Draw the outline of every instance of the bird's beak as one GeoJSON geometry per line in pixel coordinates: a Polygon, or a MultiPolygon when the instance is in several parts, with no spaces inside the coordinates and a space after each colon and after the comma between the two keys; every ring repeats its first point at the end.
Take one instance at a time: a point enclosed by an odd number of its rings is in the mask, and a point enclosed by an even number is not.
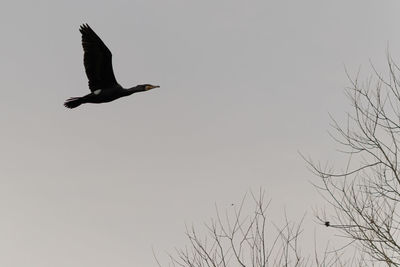
{"type": "Polygon", "coordinates": [[[159,88],[161,86],[156,85],[158,86],[152,85],[146,85],[145,90],[150,90],[155,88],[159,88]]]}

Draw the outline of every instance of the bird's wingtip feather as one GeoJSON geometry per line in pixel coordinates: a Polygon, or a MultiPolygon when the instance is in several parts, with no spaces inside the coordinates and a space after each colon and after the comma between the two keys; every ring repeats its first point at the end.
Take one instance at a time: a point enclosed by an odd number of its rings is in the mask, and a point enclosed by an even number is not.
{"type": "Polygon", "coordinates": [[[89,23],[83,23],[82,25],[81,23],[79,30],[82,31],[89,29],[91,29],[89,25],[87,24],[89,23]]]}

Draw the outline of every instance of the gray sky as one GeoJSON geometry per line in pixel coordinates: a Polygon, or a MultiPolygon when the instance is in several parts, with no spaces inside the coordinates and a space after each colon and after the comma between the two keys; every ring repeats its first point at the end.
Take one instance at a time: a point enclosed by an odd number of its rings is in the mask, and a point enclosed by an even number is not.
{"type": "MultiPolygon", "coordinates": [[[[344,71],[345,64],[354,74],[360,65],[365,76],[370,73],[368,59],[383,67],[387,45],[395,59],[400,57],[399,1],[338,0],[268,1],[211,0],[127,1],[6,1],[0,10],[1,47],[0,134],[0,265],[9,267],[92,266],[155,266],[151,251],[152,245],[161,253],[184,245],[184,223],[201,223],[214,215],[214,204],[224,207],[239,201],[248,190],[264,187],[272,200],[271,217],[281,218],[285,206],[290,217],[297,218],[322,202],[310,184],[314,179],[299,156],[297,150],[321,160],[333,160],[334,145],[327,134],[330,113],[341,119],[349,106],[343,92],[347,82],[344,71]],[[88,22],[113,52],[114,71],[119,82],[126,87],[141,83],[160,84],[161,88],[101,105],[84,105],[75,110],[67,110],[62,105],[65,98],[88,94],[87,80],[83,70],[79,25],[88,22]]],[[[306,226],[312,234],[316,226],[311,221],[306,226]]]]}

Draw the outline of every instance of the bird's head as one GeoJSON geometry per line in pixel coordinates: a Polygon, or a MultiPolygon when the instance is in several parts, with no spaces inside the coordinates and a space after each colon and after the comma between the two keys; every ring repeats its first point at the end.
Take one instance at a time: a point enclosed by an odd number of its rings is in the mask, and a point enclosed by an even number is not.
{"type": "Polygon", "coordinates": [[[140,87],[143,91],[147,91],[155,88],[159,88],[160,86],[148,84],[145,84],[137,86],[140,87]]]}

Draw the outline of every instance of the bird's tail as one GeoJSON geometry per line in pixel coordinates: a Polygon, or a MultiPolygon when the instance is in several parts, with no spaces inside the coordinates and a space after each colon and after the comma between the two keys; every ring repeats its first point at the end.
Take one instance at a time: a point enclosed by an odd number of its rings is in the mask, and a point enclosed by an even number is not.
{"type": "Polygon", "coordinates": [[[68,99],[64,102],[64,106],[71,109],[75,108],[79,106],[84,103],[83,98],[84,97],[73,97],[68,99]]]}

